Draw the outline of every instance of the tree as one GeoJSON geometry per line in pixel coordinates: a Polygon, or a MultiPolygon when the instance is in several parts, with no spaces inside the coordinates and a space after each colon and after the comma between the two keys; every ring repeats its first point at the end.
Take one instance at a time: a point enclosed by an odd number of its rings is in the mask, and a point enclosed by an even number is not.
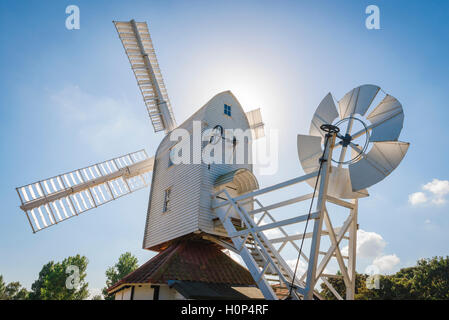
{"type": "Polygon", "coordinates": [[[106,271],[106,286],[103,290],[103,294],[106,300],[113,300],[115,296],[107,294],[107,288],[111,286],[120,280],[124,277],[138,268],[138,259],[129,252],[126,252],[120,256],[117,263],[113,267],[109,267],[106,271]]]}
{"type": "MultiPolygon", "coordinates": [[[[449,257],[435,257],[431,259],[420,259],[415,266],[402,269],[395,274],[391,275],[381,275],[379,280],[380,284],[380,289],[368,289],[366,285],[367,274],[356,274],[356,290],[355,299],[362,300],[382,300],[421,299],[425,300],[434,299],[445,300],[449,299],[449,257]]],[[[344,294],[344,285],[342,279],[329,279],[329,281],[340,294],[344,294]]],[[[324,283],[320,285],[322,289],[321,294],[327,299],[336,299],[324,283]]]]}
{"type": "MultiPolygon", "coordinates": [[[[346,288],[342,278],[329,278],[328,281],[334,288],[338,292],[341,297],[345,298],[346,294],[346,288]]],[[[362,274],[358,274],[357,272],[356,276],[355,297],[357,300],[357,295],[364,290],[367,289],[365,283],[368,275],[362,274]]],[[[323,282],[321,285],[322,291],[319,293],[326,299],[331,300],[335,300],[337,299],[334,295],[323,282]]],[[[342,275],[339,270],[336,275],[342,275]]]]}
{"type": "Polygon", "coordinates": [[[30,294],[30,299],[37,300],[79,300],[86,299],[89,295],[87,282],[85,282],[88,259],[84,256],[82,256],[78,255],[69,257],[60,262],[51,261],[45,265],[43,267],[39,274],[39,278],[32,284],[32,291],[30,294]]]}
{"type": "Polygon", "coordinates": [[[0,275],[0,300],[6,300],[7,297],[6,292],[6,286],[4,282],[3,277],[4,276],[0,275]]]}
{"type": "Polygon", "coordinates": [[[422,259],[418,261],[418,265],[414,273],[414,279],[412,288],[413,292],[420,292],[419,299],[449,299],[449,256],[445,258],[441,257],[435,257],[431,259],[422,259]]]}
{"type": "Polygon", "coordinates": [[[28,298],[29,292],[24,288],[23,288],[19,282],[12,282],[7,285],[4,282],[3,277],[4,276],[0,275],[0,300],[25,300],[28,298]]]}

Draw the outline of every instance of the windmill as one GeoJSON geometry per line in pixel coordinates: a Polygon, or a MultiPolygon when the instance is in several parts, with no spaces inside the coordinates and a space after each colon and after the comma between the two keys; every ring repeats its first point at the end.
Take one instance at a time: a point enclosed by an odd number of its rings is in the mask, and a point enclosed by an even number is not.
{"type": "Polygon", "coordinates": [[[163,253],[173,242],[194,237],[239,254],[266,299],[278,299],[284,295],[296,299],[320,298],[316,285],[320,279],[340,298],[327,279],[336,275],[324,274],[326,265],[333,258],[337,259],[347,291],[347,298],[353,298],[355,279],[355,254],[357,223],[358,198],[368,195],[365,189],[383,179],[400,163],[409,145],[397,141],[403,122],[402,107],[396,99],[387,95],[367,118],[362,118],[379,92],[380,87],[368,85],[356,88],[343,97],[339,104],[339,114],[330,93],[320,104],[313,118],[309,136],[298,135],[298,153],[305,175],[268,187],[260,189],[248,155],[242,162],[234,161],[236,146],[243,147],[247,155],[251,154],[251,141],[264,136],[264,126],[259,109],[245,113],[235,96],[229,91],[217,94],[182,124],[177,125],[156,57],[147,24],[132,20],[128,22],[114,22],[135,76],[155,132],[164,131],[165,135],[153,157],[141,150],[16,188],[33,233],[38,232],[151,184],[147,217],[144,231],[143,248],[163,253]],[[306,181],[315,192],[264,206],[259,197],[306,181]],[[309,200],[313,202],[316,197],[315,211],[285,219],[277,219],[274,210],[309,200]],[[280,253],[288,244],[298,251],[300,257],[307,262],[307,272],[300,277],[289,265],[280,253]],[[180,128],[189,134],[189,163],[175,163],[173,159],[179,156],[180,144],[171,134],[180,128]],[[351,210],[349,216],[342,226],[333,228],[326,205],[327,201],[351,210]],[[211,146],[214,151],[224,149],[224,157],[231,155],[231,161],[213,162],[195,161],[195,157],[211,146]],[[292,235],[288,227],[313,220],[313,232],[292,235]],[[224,134],[231,129],[251,131],[249,139],[237,140],[224,134]],[[312,240],[308,258],[296,241],[312,240]],[[328,235],[332,242],[328,251],[321,251],[320,238],[328,235]],[[349,242],[348,256],[343,256],[339,247],[343,239],[349,242]],[[269,240],[265,233],[269,230],[277,230],[283,236],[269,240]],[[342,151],[337,160],[331,156],[338,147],[342,151]],[[194,140],[195,132],[207,138],[200,141],[194,140]],[[352,133],[357,123],[363,124],[360,132],[352,133]],[[367,139],[361,146],[356,140],[363,136],[367,139]],[[346,152],[349,146],[352,150],[349,157],[346,152]]]}

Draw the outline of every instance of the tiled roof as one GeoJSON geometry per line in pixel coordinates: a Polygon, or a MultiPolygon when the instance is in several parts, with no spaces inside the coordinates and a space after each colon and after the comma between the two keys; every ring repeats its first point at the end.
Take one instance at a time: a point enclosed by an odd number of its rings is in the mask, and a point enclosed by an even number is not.
{"type": "Polygon", "coordinates": [[[187,299],[202,300],[236,300],[259,299],[264,299],[264,296],[258,288],[254,286],[239,286],[228,284],[185,281],[169,281],[169,286],[172,287],[187,299]]]}
{"type": "Polygon", "coordinates": [[[191,281],[211,283],[222,283],[244,285],[256,285],[249,271],[236,262],[231,258],[220,250],[216,245],[206,241],[190,240],[184,240],[173,244],[158,254],[133,272],[129,274],[107,289],[111,293],[123,285],[147,283],[158,284],[166,284],[170,280],[191,281]]]}

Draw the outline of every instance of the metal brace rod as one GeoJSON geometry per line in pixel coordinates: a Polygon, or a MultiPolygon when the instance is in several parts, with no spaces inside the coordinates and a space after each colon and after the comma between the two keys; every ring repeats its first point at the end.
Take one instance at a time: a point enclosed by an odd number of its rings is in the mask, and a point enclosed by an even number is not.
{"type": "MultiPolygon", "coordinates": [[[[251,233],[264,231],[267,230],[277,228],[281,226],[289,225],[305,221],[308,217],[308,215],[303,215],[301,216],[300,216],[272,223],[261,226],[254,227],[243,230],[229,235],[231,237],[241,236],[251,232],[251,233]]],[[[310,217],[310,219],[315,219],[318,217],[317,213],[313,213],[310,217]]]]}
{"type": "MultiPolygon", "coordinates": [[[[232,199],[236,202],[252,197],[258,196],[269,192],[290,186],[308,180],[317,176],[318,175],[318,171],[312,173],[301,176],[269,187],[262,189],[256,190],[256,191],[241,195],[232,199]]],[[[216,209],[225,205],[229,204],[229,200],[220,203],[212,206],[212,209],[216,209]]],[[[224,191],[224,189],[219,191],[213,195],[215,197],[220,194],[224,191]]]]}

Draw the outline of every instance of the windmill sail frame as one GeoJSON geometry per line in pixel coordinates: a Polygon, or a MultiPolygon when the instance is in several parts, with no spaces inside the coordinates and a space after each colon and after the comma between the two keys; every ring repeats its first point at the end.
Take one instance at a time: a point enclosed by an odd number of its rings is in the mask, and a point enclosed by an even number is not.
{"type": "Polygon", "coordinates": [[[34,233],[40,231],[67,219],[73,217],[123,196],[150,185],[148,173],[152,171],[154,163],[154,158],[149,158],[144,149],[134,152],[89,166],[16,188],[17,192],[22,203],[20,207],[26,214],[31,227],[34,233]]]}
{"type": "Polygon", "coordinates": [[[171,105],[155,52],[149,31],[148,26],[146,22],[138,22],[132,20],[128,22],[113,21],[130,63],[138,84],[155,132],[164,131],[167,133],[177,127],[176,123],[171,105]]]}

